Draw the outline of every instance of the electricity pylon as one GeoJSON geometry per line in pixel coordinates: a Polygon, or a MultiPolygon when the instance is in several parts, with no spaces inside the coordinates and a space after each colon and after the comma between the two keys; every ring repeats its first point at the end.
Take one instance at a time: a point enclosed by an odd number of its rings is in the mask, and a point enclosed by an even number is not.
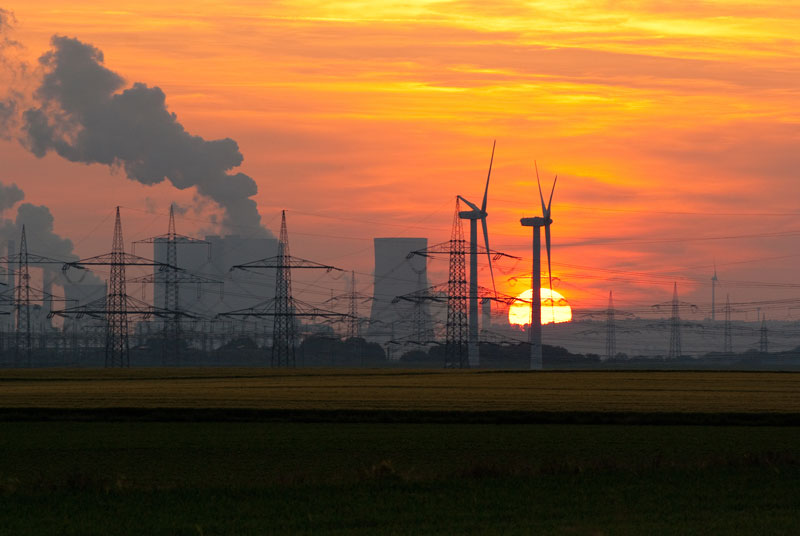
{"type": "MultiPolygon", "coordinates": [[[[421,344],[425,341],[433,338],[433,333],[430,327],[430,317],[425,307],[425,302],[420,300],[413,304],[412,317],[412,329],[414,343],[421,344]]],[[[427,270],[427,258],[423,257],[423,265],[420,269],[415,268],[411,259],[407,259],[412,270],[417,276],[417,290],[425,289],[425,282],[423,276],[427,270]]]]}
{"type": "Polygon", "coordinates": [[[445,356],[445,368],[469,368],[467,343],[468,339],[467,314],[467,287],[465,265],[466,246],[463,234],[463,229],[459,215],[459,202],[457,198],[456,208],[449,245],[449,268],[447,288],[447,310],[445,356]]]}
{"type": "Polygon", "coordinates": [[[606,359],[613,359],[616,355],[616,337],[615,314],[613,303],[612,291],[609,291],[609,300],[607,312],[606,327],[606,359]]]}
{"type": "Polygon", "coordinates": [[[31,286],[29,268],[31,264],[43,265],[50,264],[63,264],[64,260],[59,260],[34,254],[28,251],[25,225],[22,225],[19,252],[0,258],[0,263],[16,264],[14,287],[0,294],[0,302],[12,304],[14,329],[14,355],[15,365],[32,366],[32,330],[30,316],[31,307],[34,302],[57,302],[75,301],[55,296],[48,292],[31,286]]]}
{"type": "Polygon", "coordinates": [[[732,337],[731,308],[729,295],[726,295],[726,303],[724,311],[724,322],[723,345],[723,352],[726,354],[732,354],[733,352],[732,337]]]}
{"type": "Polygon", "coordinates": [[[671,311],[670,322],[670,338],[668,358],[679,358],[682,354],[680,308],[689,308],[693,311],[697,311],[697,305],[678,301],[677,283],[675,281],[673,291],[673,297],[671,301],[653,305],[652,307],[657,310],[669,306],[671,311]]]}
{"type": "Polygon", "coordinates": [[[207,245],[209,258],[211,245],[208,241],[177,234],[174,216],[174,204],[170,205],[168,229],[166,234],[135,241],[134,245],[142,243],[157,244],[164,244],[166,248],[166,267],[160,266],[152,275],[139,278],[128,282],[152,283],[163,284],[163,309],[174,312],[163,322],[161,350],[162,354],[162,365],[180,365],[182,347],[184,343],[181,326],[181,318],[180,285],[189,283],[198,284],[224,284],[220,281],[192,274],[178,269],[177,245],[207,245]]]}
{"type": "Polygon", "coordinates": [[[176,314],[191,317],[188,313],[160,308],[146,303],[130,296],[126,292],[126,266],[154,266],[164,269],[178,270],[177,267],[131,254],[125,252],[119,207],[117,207],[111,253],[105,254],[64,264],[62,269],[66,271],[71,268],[84,269],[89,266],[110,266],[110,273],[106,296],[85,305],[51,312],[51,315],[80,317],[84,315],[105,319],[105,367],[130,367],[129,317],[137,317],[148,318],[152,316],[168,319],[176,314]]]}
{"type": "Polygon", "coordinates": [[[715,291],[718,280],[716,271],[716,267],[714,267],[714,271],[713,275],[711,279],[712,285],[712,296],[711,319],[713,323],[716,319],[715,315],[716,311],[715,291]]]}
{"type": "Polygon", "coordinates": [[[356,280],[355,271],[351,271],[351,277],[349,283],[349,290],[344,294],[332,297],[324,303],[332,303],[347,299],[348,309],[348,317],[346,321],[345,339],[361,338],[361,319],[358,313],[358,302],[365,303],[373,300],[373,297],[361,293],[356,290],[356,280]]]}
{"type": "MultiPolygon", "coordinates": [[[[422,301],[447,302],[447,315],[445,349],[445,368],[468,368],[472,363],[468,351],[469,332],[468,327],[468,301],[473,295],[473,290],[468,290],[465,266],[466,248],[461,221],[459,198],[457,199],[450,240],[424,249],[410,252],[407,259],[417,255],[425,257],[437,254],[449,254],[449,273],[447,283],[434,286],[405,295],[396,297],[393,301],[404,300],[416,303],[422,301]]],[[[495,290],[477,286],[474,293],[477,299],[486,299],[508,303],[515,298],[499,294],[495,290]]],[[[487,254],[495,260],[504,257],[518,259],[520,258],[476,246],[476,250],[479,255],[487,254]]]]}
{"type": "Polygon", "coordinates": [[[762,318],[762,323],[760,328],[760,332],[759,349],[761,353],[768,353],[768,331],[765,317],[762,318]]]}
{"type": "Polygon", "coordinates": [[[252,307],[219,314],[218,317],[236,317],[240,316],[265,317],[273,317],[273,326],[271,360],[271,367],[296,367],[295,349],[297,330],[297,318],[304,317],[339,318],[348,318],[348,314],[338,313],[315,307],[293,298],[291,287],[291,269],[322,269],[327,272],[343,270],[336,267],[322,264],[290,256],[285,210],[282,214],[277,256],[262,259],[231,267],[231,270],[259,271],[265,269],[276,269],[275,290],[275,297],[260,303],[252,307]]]}

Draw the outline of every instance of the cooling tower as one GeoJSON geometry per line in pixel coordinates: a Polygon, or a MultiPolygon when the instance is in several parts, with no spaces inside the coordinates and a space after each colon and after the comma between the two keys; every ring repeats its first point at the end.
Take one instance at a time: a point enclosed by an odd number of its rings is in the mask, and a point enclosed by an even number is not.
{"type": "MultiPolygon", "coordinates": [[[[396,297],[424,289],[429,286],[427,275],[427,258],[419,256],[407,257],[410,252],[427,248],[427,238],[374,238],[375,259],[374,278],[374,290],[370,321],[366,336],[381,343],[390,340],[408,339],[414,335],[414,303],[403,300],[393,304],[392,300],[396,297]]],[[[430,332],[429,322],[424,331],[430,332]]],[[[427,314],[428,308],[425,303],[424,309],[427,314]]],[[[430,318],[426,313],[425,318],[430,318]]]]}

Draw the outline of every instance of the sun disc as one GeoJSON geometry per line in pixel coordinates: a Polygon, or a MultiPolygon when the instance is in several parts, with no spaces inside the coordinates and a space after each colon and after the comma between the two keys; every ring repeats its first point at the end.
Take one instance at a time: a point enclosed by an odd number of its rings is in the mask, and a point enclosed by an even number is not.
{"type": "MultiPolygon", "coordinates": [[[[552,291],[548,288],[541,288],[541,324],[568,322],[572,320],[572,311],[570,306],[564,296],[554,290],[552,291]]],[[[509,308],[509,323],[521,326],[531,324],[531,318],[530,301],[534,292],[530,289],[523,292],[517,296],[518,300],[525,300],[523,301],[515,301],[509,308]]]]}

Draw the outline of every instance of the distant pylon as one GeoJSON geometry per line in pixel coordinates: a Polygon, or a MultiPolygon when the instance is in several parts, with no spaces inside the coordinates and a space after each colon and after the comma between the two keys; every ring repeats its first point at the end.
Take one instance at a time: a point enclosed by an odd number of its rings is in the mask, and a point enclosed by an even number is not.
{"type": "Polygon", "coordinates": [[[360,329],[357,305],[358,299],[358,295],[356,291],[356,284],[355,271],[351,271],[350,292],[348,298],[349,302],[347,324],[347,339],[351,339],[360,337],[360,329]]]}
{"type": "Polygon", "coordinates": [[[280,232],[278,244],[278,255],[234,266],[230,270],[249,270],[276,269],[275,288],[275,297],[251,307],[218,314],[217,317],[273,317],[273,324],[271,358],[271,367],[296,367],[295,344],[297,336],[297,317],[346,319],[349,315],[315,307],[293,298],[291,286],[291,269],[322,269],[327,272],[343,270],[338,268],[290,256],[285,211],[282,211],[280,232]]]}
{"type": "MultiPolygon", "coordinates": [[[[164,308],[176,312],[165,322],[164,339],[162,347],[162,361],[167,362],[167,356],[171,356],[176,364],[180,362],[181,336],[181,325],[178,311],[180,303],[179,294],[179,285],[177,281],[177,270],[168,268],[164,273],[165,283],[164,287],[165,297],[165,303],[164,308]]],[[[177,249],[176,232],[174,216],[174,205],[170,203],[170,208],[167,239],[167,264],[173,267],[177,267],[177,249]]]]}
{"type": "Polygon", "coordinates": [[[718,281],[716,270],[716,267],[714,267],[714,273],[711,279],[712,283],[712,297],[711,318],[712,322],[715,321],[715,314],[716,310],[715,301],[715,288],[718,281]]]}
{"type": "MultiPolygon", "coordinates": [[[[412,316],[413,341],[419,345],[430,340],[433,336],[429,327],[429,318],[426,312],[426,304],[424,300],[418,300],[413,303],[412,316]]],[[[413,262],[409,259],[409,263],[413,272],[417,275],[417,284],[416,291],[419,292],[425,288],[426,284],[424,276],[427,270],[427,257],[422,255],[423,263],[422,268],[418,270],[413,266],[413,262]]]]}
{"type": "Polygon", "coordinates": [[[465,263],[466,247],[459,212],[460,206],[457,198],[455,212],[451,234],[450,248],[446,331],[445,356],[445,368],[469,368],[468,356],[467,293],[467,287],[465,263]]]}
{"type": "Polygon", "coordinates": [[[121,223],[119,207],[116,207],[116,214],[110,266],[110,273],[107,298],[106,340],[105,367],[130,367],[129,340],[126,293],[124,244],[121,223]]]}
{"type": "Polygon", "coordinates": [[[768,330],[766,324],[766,320],[763,316],[760,330],[760,334],[759,349],[761,353],[768,353],[768,330]]]}
{"type": "Polygon", "coordinates": [[[680,319],[679,310],[679,305],[677,289],[677,283],[674,283],[674,288],[672,304],[671,327],[670,339],[669,358],[676,358],[682,356],[681,341],[680,319]]]}
{"type": "Polygon", "coordinates": [[[170,204],[168,230],[166,234],[137,241],[133,244],[149,243],[154,245],[154,255],[157,244],[164,244],[166,248],[166,254],[167,266],[157,266],[152,277],[148,276],[134,279],[128,282],[154,283],[160,284],[163,291],[163,309],[169,312],[162,324],[162,340],[161,349],[163,365],[180,365],[182,348],[184,344],[181,319],[186,316],[181,309],[180,294],[180,288],[182,284],[194,283],[198,285],[209,283],[216,283],[222,286],[221,282],[186,272],[179,271],[177,245],[196,244],[208,245],[210,257],[210,242],[177,234],[174,215],[174,204],[170,204]]]}
{"type": "Polygon", "coordinates": [[[28,262],[28,255],[25,226],[23,224],[21,235],[17,273],[18,280],[15,291],[14,309],[15,331],[15,359],[17,366],[24,359],[26,366],[31,366],[31,351],[32,347],[31,338],[30,312],[31,296],[30,278],[28,262]]]}
{"type": "Polygon", "coordinates": [[[613,359],[616,355],[616,331],[614,310],[613,303],[612,291],[609,291],[609,299],[606,322],[606,359],[613,359]]]}
{"type": "Polygon", "coordinates": [[[273,341],[271,357],[271,367],[294,367],[296,363],[295,356],[296,322],[292,307],[291,272],[289,261],[290,257],[285,209],[282,213],[278,248],[275,295],[275,313],[273,325],[273,341]]]}
{"type": "Polygon", "coordinates": [[[730,354],[733,352],[732,343],[731,308],[729,295],[726,295],[726,303],[724,311],[724,330],[723,353],[730,354]]]}

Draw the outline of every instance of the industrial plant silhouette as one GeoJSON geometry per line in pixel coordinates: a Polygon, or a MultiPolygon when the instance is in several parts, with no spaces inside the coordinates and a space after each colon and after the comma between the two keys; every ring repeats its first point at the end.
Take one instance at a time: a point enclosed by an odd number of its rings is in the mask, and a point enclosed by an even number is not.
{"type": "MultiPolygon", "coordinates": [[[[556,181],[546,201],[535,165],[541,216],[521,218],[520,224],[533,230],[531,273],[511,275],[508,282],[530,282],[531,300],[497,292],[494,265],[522,261],[517,257],[490,249],[488,217],[489,190],[495,150],[493,146],[480,206],[457,194],[449,241],[429,246],[427,237],[380,237],[374,239],[375,266],[371,293],[358,290],[355,270],[291,256],[287,211],[282,211],[279,238],[230,235],[196,238],[177,233],[174,208],[171,204],[165,234],[135,241],[134,245],[153,247],[153,260],[125,251],[121,210],[116,207],[111,252],[79,260],[51,258],[31,252],[23,225],[18,250],[13,240],[8,243],[8,255],[0,260],[7,268],[7,289],[0,295],[8,320],[2,339],[3,367],[244,365],[282,367],[313,366],[435,366],[449,368],[506,367],[536,369],[565,367],[768,367],[793,362],[792,352],[768,354],[770,330],[764,315],[758,314],[759,327],[732,323],[731,312],[738,310],[727,296],[723,323],[716,322],[717,271],[712,278],[710,319],[700,324],[682,320],[681,311],[698,312],[698,306],[679,301],[677,282],[673,282],[673,299],[650,307],[651,313],[670,312],[660,320],[616,309],[609,289],[607,310],[573,312],[580,319],[569,324],[545,326],[554,339],[548,346],[543,335],[542,308],[555,308],[555,298],[542,299],[541,230],[545,231],[548,297],[553,295],[551,215],[556,181]],[[346,282],[347,291],[320,303],[305,303],[292,294],[292,276],[299,271],[314,271],[331,280],[346,282]],[[441,256],[448,260],[448,280],[431,285],[428,275],[428,261],[441,256]],[[524,303],[532,319],[524,328],[508,324],[508,309],[524,303]],[[46,278],[45,290],[31,286],[32,267],[44,268],[63,276],[46,278]],[[758,349],[738,354],[734,351],[734,330],[750,344],[757,339],[758,349]],[[642,353],[618,352],[623,340],[647,339],[642,353]],[[100,267],[109,270],[105,286],[93,278],[84,283],[86,272],[100,267]],[[152,284],[152,301],[133,297],[128,289],[152,284]],[[479,258],[485,256],[489,280],[480,285],[479,258]],[[708,349],[708,340],[697,344],[696,327],[719,348],[708,349]],[[129,277],[129,267],[150,270],[142,276],[129,277]],[[696,348],[686,353],[685,330],[696,348]],[[469,221],[469,241],[464,238],[463,220],[469,221]],[[575,346],[591,344],[592,351],[574,351],[575,346]],[[52,285],[62,286],[63,296],[54,295],[52,285]],[[603,328],[594,328],[595,317],[602,317],[603,328]],[[482,244],[478,238],[478,221],[482,229],[482,244]]],[[[792,336],[791,330],[777,330],[777,335],[792,336]]]]}

